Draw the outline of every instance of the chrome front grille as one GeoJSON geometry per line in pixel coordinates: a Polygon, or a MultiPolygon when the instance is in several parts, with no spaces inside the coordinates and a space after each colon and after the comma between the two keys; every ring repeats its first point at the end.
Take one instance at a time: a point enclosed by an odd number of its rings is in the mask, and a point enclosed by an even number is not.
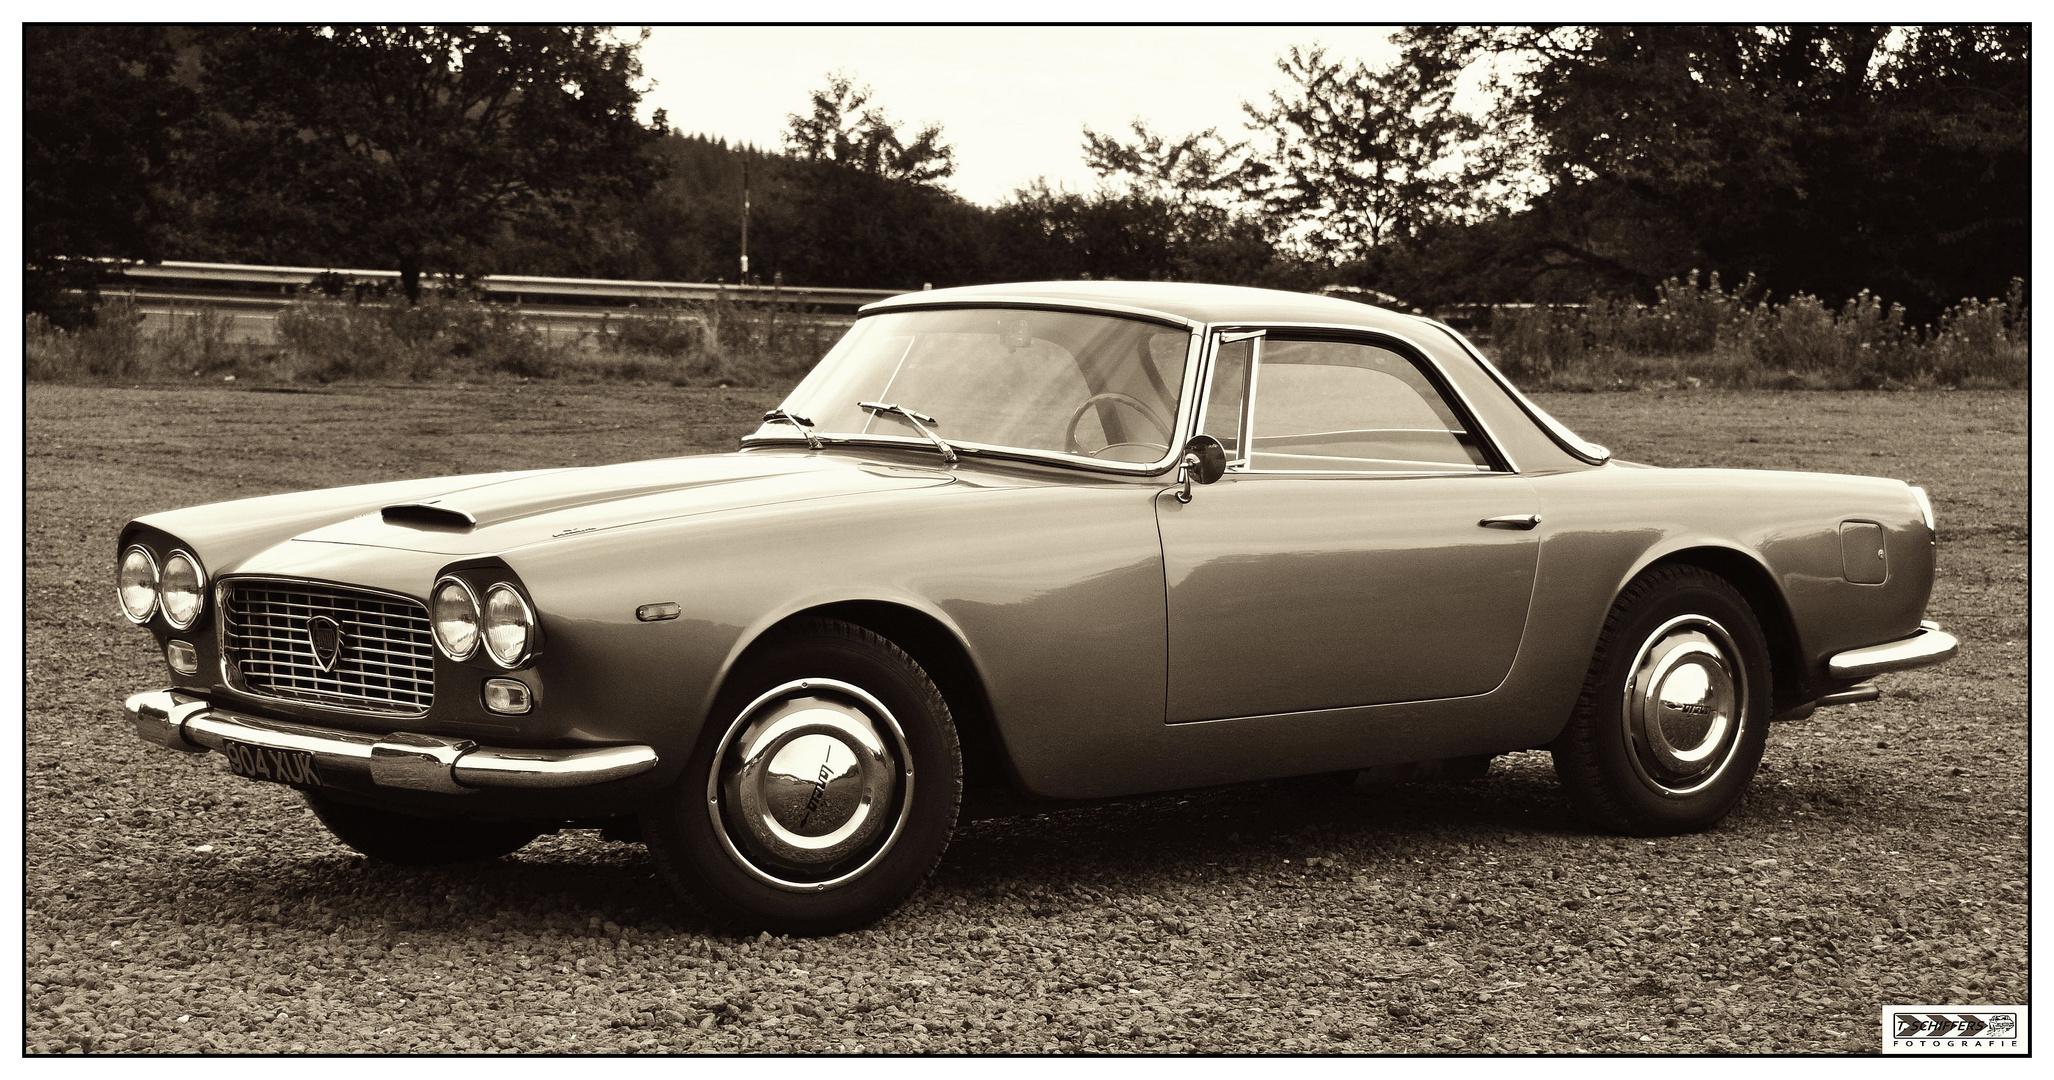
{"type": "Polygon", "coordinates": [[[249,692],[276,698],[368,712],[416,716],[425,713],[432,703],[434,654],[427,611],[421,603],[404,597],[309,582],[259,579],[231,579],[222,585],[223,650],[233,677],[249,692]],[[331,671],[317,663],[309,622],[324,615],[342,627],[342,645],[331,671]]]}

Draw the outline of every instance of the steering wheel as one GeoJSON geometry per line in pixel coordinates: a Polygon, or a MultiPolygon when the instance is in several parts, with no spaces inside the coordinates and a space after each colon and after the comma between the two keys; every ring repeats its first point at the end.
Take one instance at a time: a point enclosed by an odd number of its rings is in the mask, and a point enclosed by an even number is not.
{"type": "Polygon", "coordinates": [[[1123,405],[1140,414],[1161,433],[1164,441],[1159,443],[1116,442],[1091,452],[1089,456],[1098,456],[1108,450],[1121,446],[1148,446],[1160,451],[1168,451],[1168,442],[1173,436],[1172,427],[1140,400],[1127,394],[1115,392],[1102,392],[1091,395],[1076,408],[1066,426],[1065,437],[1066,451],[1073,454],[1085,453],[1077,439],[1077,430],[1087,412],[1096,404],[1102,401],[1123,405]]]}

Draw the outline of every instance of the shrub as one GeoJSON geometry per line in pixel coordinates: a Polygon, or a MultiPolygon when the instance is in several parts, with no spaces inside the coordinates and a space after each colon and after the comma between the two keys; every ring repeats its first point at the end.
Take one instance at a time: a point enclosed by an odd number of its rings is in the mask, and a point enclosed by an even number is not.
{"type": "Polygon", "coordinates": [[[131,378],[142,375],[153,359],[151,343],[143,328],[144,315],[125,297],[102,303],[95,318],[67,331],[38,313],[26,316],[24,343],[24,374],[27,379],[54,381],[87,381],[131,378]]]}
{"type": "Polygon", "coordinates": [[[138,378],[173,379],[229,374],[293,381],[474,379],[497,377],[780,387],[789,385],[814,365],[846,327],[845,320],[817,317],[788,303],[721,301],[598,314],[569,334],[534,324],[510,306],[433,294],[416,306],[392,299],[305,298],[279,309],[271,346],[233,341],[234,318],[212,307],[177,313],[163,328],[145,329],[143,316],[123,299],[104,305],[96,324],[68,331],[37,315],[25,321],[26,377],[46,381],[103,381],[138,378]]]}
{"type": "Polygon", "coordinates": [[[1498,363],[1513,377],[1533,385],[1569,389],[1661,383],[1838,388],[1863,388],[1918,385],[2017,387],[2026,385],[2029,318],[2024,281],[2015,280],[2005,299],[1968,300],[1945,313],[1934,327],[1907,327],[1904,310],[1864,291],[1835,311],[1814,296],[1799,294],[1779,303],[1754,297],[1753,279],[1728,293],[1714,274],[1702,285],[1696,274],[1664,282],[1653,305],[1600,297],[1580,306],[1496,308],[1488,333],[1498,363]]]}
{"type": "MultiPolygon", "coordinates": [[[[31,380],[83,382],[241,375],[285,381],[510,378],[787,387],[811,368],[846,328],[847,320],[819,316],[789,302],[732,299],[600,313],[568,335],[535,325],[510,306],[433,293],[418,306],[379,297],[302,299],[278,310],[274,345],[235,342],[233,318],[212,307],[176,313],[162,329],[146,329],[143,315],[124,297],[103,304],[96,319],[68,330],[32,313],[25,321],[24,375],[31,380]]],[[[1652,305],[1599,297],[1582,306],[1509,306],[1495,309],[1486,335],[1497,363],[1514,379],[1534,388],[1593,389],[1659,385],[1771,386],[1833,388],[1933,386],[2023,387],[2029,379],[2029,310],[2025,282],[2016,279],[2004,298],[1964,300],[1929,327],[1907,327],[1903,310],[1864,291],[1835,311],[1808,294],[1776,302],[1756,297],[1752,279],[1731,291],[1695,275],[1665,282],[1652,305]]]]}

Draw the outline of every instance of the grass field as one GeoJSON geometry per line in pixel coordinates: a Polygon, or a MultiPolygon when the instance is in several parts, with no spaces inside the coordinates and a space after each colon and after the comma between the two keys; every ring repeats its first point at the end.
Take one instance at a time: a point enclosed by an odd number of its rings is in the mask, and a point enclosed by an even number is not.
{"type": "Polygon", "coordinates": [[[1928,487],[1939,513],[1941,567],[1930,612],[1965,642],[1955,663],[1884,679],[1885,697],[1775,729],[1754,791],[1732,819],[1708,833],[1651,842],[1591,834],[1570,816],[1543,754],[1509,755],[1484,782],[1348,791],[1306,782],[1254,785],[966,825],[928,888],[876,929],[824,940],[713,939],[668,903],[641,848],[568,832],[485,868],[416,872],[369,864],[333,843],[289,790],[230,779],[215,762],[144,747],[118,715],[122,695],[163,682],[147,636],[122,621],[110,596],[114,533],[148,511],[284,490],[453,472],[594,463],[728,448],[775,397],[766,391],[537,384],[451,388],[341,386],[310,392],[32,385],[26,388],[26,1048],[31,1052],[636,1050],[755,1051],[1875,1052],[1882,1004],[2027,1002],[2026,399],[2024,392],[1833,393],[1703,392],[1544,395],[1546,408],[1628,460],[1892,475],[1928,487]]]}

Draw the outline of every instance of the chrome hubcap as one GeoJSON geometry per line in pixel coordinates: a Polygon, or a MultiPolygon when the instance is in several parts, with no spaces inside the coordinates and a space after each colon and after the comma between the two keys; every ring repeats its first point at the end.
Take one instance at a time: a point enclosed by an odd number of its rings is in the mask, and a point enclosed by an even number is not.
{"type": "Polygon", "coordinates": [[[1634,768],[1655,790],[1672,795],[1690,795],[1714,782],[1732,760],[1745,726],[1748,701],[1746,679],[1733,638],[1715,621],[1705,616],[1689,615],[1670,620],[1650,635],[1638,652],[1625,691],[1622,714],[1634,768]]]}
{"type": "Polygon", "coordinates": [[[738,865],[762,882],[793,891],[818,891],[841,885],[866,872],[896,841],[910,805],[913,777],[905,738],[895,718],[876,698],[855,686],[834,680],[810,679],[787,683],[761,696],[739,715],[718,748],[707,791],[708,809],[717,836],[738,865]]]}

